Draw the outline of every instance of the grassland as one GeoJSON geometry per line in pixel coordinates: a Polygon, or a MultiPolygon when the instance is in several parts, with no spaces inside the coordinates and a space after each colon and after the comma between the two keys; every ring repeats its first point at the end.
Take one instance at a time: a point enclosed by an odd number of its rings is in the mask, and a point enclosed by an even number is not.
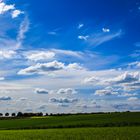
{"type": "Polygon", "coordinates": [[[103,114],[96,114],[78,115],[60,116],[52,116],[37,118],[22,118],[8,119],[0,120],[0,129],[37,129],[56,128],[71,128],[90,127],[111,127],[130,126],[140,126],[140,113],[135,112],[133,113],[125,112],[127,113],[121,113],[103,114]]]}
{"type": "Polygon", "coordinates": [[[0,140],[139,140],[140,138],[140,113],[138,112],[128,113],[130,112],[126,112],[124,113],[92,114],[79,115],[57,116],[38,117],[26,118],[1,118],[0,121],[0,140]]]}
{"type": "Polygon", "coordinates": [[[139,140],[140,138],[140,127],[108,127],[106,128],[76,128],[60,129],[56,129],[38,130],[14,130],[0,131],[0,140],[139,140]]]}

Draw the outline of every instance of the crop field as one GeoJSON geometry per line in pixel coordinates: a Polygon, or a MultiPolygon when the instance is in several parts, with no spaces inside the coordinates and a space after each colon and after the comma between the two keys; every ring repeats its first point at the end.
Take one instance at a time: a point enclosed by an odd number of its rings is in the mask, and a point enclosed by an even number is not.
{"type": "Polygon", "coordinates": [[[97,114],[93,114],[75,115],[53,116],[38,117],[24,118],[1,118],[0,121],[0,140],[56,140],[54,139],[61,140],[65,139],[68,140],[139,140],[140,138],[140,113],[138,112],[129,113],[131,112],[126,112],[124,113],[117,113],[97,114]]]}
{"type": "Polygon", "coordinates": [[[49,116],[45,117],[21,118],[13,118],[1,119],[0,122],[0,129],[37,129],[56,128],[70,128],[89,127],[110,127],[115,126],[113,127],[128,126],[140,126],[140,113],[135,112],[133,113],[125,112],[127,113],[120,113],[102,114],[95,114],[77,115],[59,116],[49,116]]]}
{"type": "Polygon", "coordinates": [[[102,128],[69,128],[59,129],[35,130],[5,130],[0,131],[0,140],[139,140],[140,138],[140,127],[108,127],[104,128],[100,127],[102,128]]]}

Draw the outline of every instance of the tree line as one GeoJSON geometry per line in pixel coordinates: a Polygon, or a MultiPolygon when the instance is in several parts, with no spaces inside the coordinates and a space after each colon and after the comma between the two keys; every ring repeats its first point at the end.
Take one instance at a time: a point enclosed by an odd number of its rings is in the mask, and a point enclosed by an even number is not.
{"type": "MultiPolygon", "coordinates": [[[[61,116],[76,115],[91,114],[105,114],[120,113],[125,113],[123,112],[95,112],[93,113],[94,112],[90,113],[74,113],[76,114],[70,113],[54,113],[56,114],[50,113],[51,114],[46,113],[45,116],[42,112],[36,113],[24,113],[20,112],[16,113],[11,113],[11,114],[7,112],[8,113],[2,114],[4,113],[0,113],[0,117],[34,117],[49,116],[61,116]]],[[[131,111],[126,111],[127,113],[131,111]]]]}

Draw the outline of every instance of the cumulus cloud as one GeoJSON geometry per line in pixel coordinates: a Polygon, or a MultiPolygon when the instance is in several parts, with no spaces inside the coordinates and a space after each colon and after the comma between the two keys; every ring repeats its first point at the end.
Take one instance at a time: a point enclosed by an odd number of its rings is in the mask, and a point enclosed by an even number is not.
{"type": "Polygon", "coordinates": [[[19,15],[25,13],[21,11],[17,9],[16,10],[15,4],[6,4],[5,2],[1,1],[0,2],[0,14],[3,14],[10,11],[11,13],[11,17],[13,18],[17,18],[19,15]]]}
{"type": "Polygon", "coordinates": [[[60,98],[52,98],[51,97],[50,102],[55,103],[74,103],[78,101],[78,99],[74,99],[60,98]]]}
{"type": "Polygon", "coordinates": [[[76,63],[71,63],[73,64],[69,64],[66,68],[68,69],[75,70],[83,70],[84,69],[80,64],[76,63]]]}
{"type": "Polygon", "coordinates": [[[139,81],[139,72],[135,72],[129,73],[131,72],[125,72],[125,73],[113,79],[112,82],[119,83],[117,84],[126,83],[130,83],[134,82],[139,81]]]}
{"type": "Polygon", "coordinates": [[[49,94],[49,91],[45,89],[40,88],[36,88],[38,89],[35,89],[35,93],[40,94],[49,94]]]}
{"type": "Polygon", "coordinates": [[[56,61],[52,61],[54,62],[42,63],[37,63],[36,65],[28,67],[28,68],[23,69],[18,72],[19,75],[29,75],[36,74],[40,74],[44,72],[51,72],[60,70],[64,68],[64,63],[63,63],[56,61]]]}
{"type": "Polygon", "coordinates": [[[41,74],[45,73],[44,74],[48,72],[53,72],[63,70],[67,71],[68,70],[78,70],[83,68],[79,65],[75,63],[67,65],[67,66],[63,63],[55,60],[55,61],[50,62],[46,63],[37,63],[37,64],[21,70],[17,73],[20,75],[30,75],[37,74],[41,74]]]}
{"type": "Polygon", "coordinates": [[[102,80],[98,78],[93,76],[93,77],[86,78],[84,79],[84,83],[89,84],[91,84],[98,83],[102,80]]]}
{"type": "Polygon", "coordinates": [[[42,88],[36,88],[35,91],[35,93],[40,94],[53,94],[57,95],[55,94],[62,95],[73,95],[77,93],[77,91],[75,89],[71,88],[61,88],[57,90],[49,90],[42,88]]]}
{"type": "Polygon", "coordinates": [[[14,10],[15,9],[15,5],[13,4],[8,5],[1,1],[0,2],[0,14],[5,14],[3,13],[7,12],[11,10],[14,10]]]}
{"type": "Polygon", "coordinates": [[[29,60],[37,62],[35,61],[42,61],[40,60],[45,61],[47,61],[54,58],[55,57],[55,53],[50,51],[33,51],[35,52],[31,52],[27,53],[25,57],[29,60]]]}
{"type": "Polygon", "coordinates": [[[16,52],[12,50],[0,50],[0,59],[9,59],[15,56],[16,54],[16,52]]]}
{"type": "Polygon", "coordinates": [[[0,101],[5,101],[12,100],[12,98],[8,96],[2,96],[4,97],[0,97],[0,101]]]}
{"type": "Polygon", "coordinates": [[[116,95],[119,93],[117,92],[112,90],[106,89],[102,89],[104,90],[97,90],[95,91],[95,95],[101,96],[105,96],[116,95]]]}
{"type": "Polygon", "coordinates": [[[58,90],[57,93],[58,94],[68,94],[68,95],[72,94],[76,94],[78,92],[74,89],[70,88],[62,88],[58,90]]]}
{"type": "Polygon", "coordinates": [[[11,16],[12,14],[12,18],[17,18],[19,15],[25,13],[21,11],[16,9],[17,10],[12,11],[11,16]]]}

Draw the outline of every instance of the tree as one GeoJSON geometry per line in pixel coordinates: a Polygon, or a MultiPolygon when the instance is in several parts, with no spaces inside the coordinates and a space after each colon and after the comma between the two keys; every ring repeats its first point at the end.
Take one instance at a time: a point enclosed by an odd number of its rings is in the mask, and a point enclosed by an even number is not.
{"type": "Polygon", "coordinates": [[[14,113],[11,114],[13,118],[14,117],[17,115],[14,113]]]}
{"type": "Polygon", "coordinates": [[[17,117],[23,117],[23,113],[22,112],[18,112],[17,115],[17,117]]]}
{"type": "Polygon", "coordinates": [[[5,117],[6,115],[8,118],[9,114],[10,113],[5,113],[5,117]]]}
{"type": "Polygon", "coordinates": [[[2,115],[4,114],[0,113],[0,117],[4,116],[2,115]]]}
{"type": "Polygon", "coordinates": [[[48,116],[48,113],[46,113],[45,116],[48,116]]]}

